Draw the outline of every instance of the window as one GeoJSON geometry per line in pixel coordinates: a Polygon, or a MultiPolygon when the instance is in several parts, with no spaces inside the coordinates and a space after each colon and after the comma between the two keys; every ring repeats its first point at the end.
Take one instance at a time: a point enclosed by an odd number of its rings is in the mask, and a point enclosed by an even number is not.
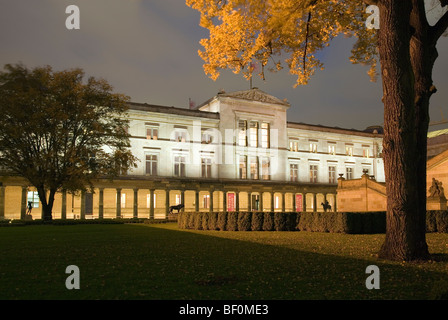
{"type": "Polygon", "coordinates": [[[369,158],[370,156],[369,147],[363,147],[363,157],[365,158],[369,158]]]}
{"type": "Polygon", "coordinates": [[[346,155],[349,156],[353,156],[353,146],[347,145],[346,148],[346,155]]]}
{"type": "Polygon", "coordinates": [[[262,173],[261,171],[262,179],[265,180],[270,180],[270,162],[269,158],[263,158],[262,161],[262,173]]]}
{"type": "Polygon", "coordinates": [[[353,179],[353,168],[351,167],[347,167],[346,170],[346,179],[348,180],[353,179]]]}
{"type": "MultiPolygon", "coordinates": [[[[150,194],[147,194],[146,205],[147,208],[150,208],[150,194]]],[[[154,192],[153,197],[153,205],[154,203],[153,207],[156,208],[156,195],[154,192]]]]}
{"type": "Polygon", "coordinates": [[[187,131],[183,130],[176,130],[174,134],[174,141],[179,142],[186,142],[187,138],[187,131]]]}
{"type": "Polygon", "coordinates": [[[290,180],[296,182],[298,181],[298,164],[290,164],[290,180]]]}
{"type": "Polygon", "coordinates": [[[262,123],[261,128],[261,147],[264,148],[269,148],[270,146],[270,127],[269,123],[262,123]]]}
{"type": "Polygon", "coordinates": [[[275,196],[274,199],[274,209],[279,209],[280,207],[280,205],[279,196],[275,196]]]}
{"type": "Polygon", "coordinates": [[[31,202],[32,204],[32,208],[38,208],[39,206],[39,199],[38,192],[36,191],[29,191],[27,194],[27,205],[28,207],[28,202],[31,202]]]}
{"type": "Polygon", "coordinates": [[[175,156],[174,159],[174,176],[177,177],[185,177],[185,157],[183,156],[175,156]]]}
{"type": "Polygon", "coordinates": [[[175,204],[177,205],[181,204],[182,199],[181,198],[181,194],[176,194],[175,197],[175,204]]]}
{"type": "Polygon", "coordinates": [[[258,157],[253,157],[251,158],[250,167],[250,178],[255,180],[258,179],[258,165],[259,167],[258,161],[258,157]]]}
{"type": "Polygon", "coordinates": [[[211,178],[211,158],[202,158],[201,160],[202,174],[202,178],[211,178]]]}
{"type": "Polygon", "coordinates": [[[328,144],[328,153],[331,155],[335,155],[335,144],[328,144]]]}
{"type": "Polygon", "coordinates": [[[157,174],[157,155],[146,155],[146,173],[147,175],[156,176],[157,174]]]}
{"type": "Polygon", "coordinates": [[[247,179],[247,157],[245,156],[240,156],[239,159],[239,178],[242,179],[247,179]]]}
{"type": "Polygon", "coordinates": [[[250,123],[250,132],[249,130],[250,136],[250,146],[253,147],[258,147],[258,122],[252,121],[250,123]]]}
{"type": "Polygon", "coordinates": [[[247,146],[247,122],[244,120],[239,120],[238,123],[238,131],[239,133],[238,140],[239,138],[238,143],[240,146],[247,146]]]}
{"type": "Polygon", "coordinates": [[[318,179],[317,180],[318,174],[318,166],[316,165],[310,165],[310,182],[312,183],[316,183],[318,179]]]}
{"type": "Polygon", "coordinates": [[[317,153],[317,143],[313,142],[311,142],[310,145],[310,152],[313,153],[317,153]]]}
{"type": "Polygon", "coordinates": [[[203,208],[209,208],[210,206],[210,195],[204,195],[203,198],[203,208]]]}
{"type": "Polygon", "coordinates": [[[290,140],[289,145],[289,150],[292,151],[297,152],[298,150],[298,143],[300,143],[296,140],[290,140]]]}
{"type": "Polygon", "coordinates": [[[149,140],[157,140],[158,138],[158,128],[154,127],[147,127],[146,130],[146,138],[149,140]]]}
{"type": "Polygon", "coordinates": [[[329,183],[331,184],[335,184],[336,182],[336,167],[334,166],[329,166],[329,183]]]}
{"type": "Polygon", "coordinates": [[[208,144],[212,142],[213,138],[212,134],[210,132],[204,131],[203,133],[202,131],[201,142],[201,143],[206,144],[208,144]]]}
{"type": "Polygon", "coordinates": [[[126,206],[126,195],[125,193],[121,193],[121,208],[125,208],[126,206]]]}

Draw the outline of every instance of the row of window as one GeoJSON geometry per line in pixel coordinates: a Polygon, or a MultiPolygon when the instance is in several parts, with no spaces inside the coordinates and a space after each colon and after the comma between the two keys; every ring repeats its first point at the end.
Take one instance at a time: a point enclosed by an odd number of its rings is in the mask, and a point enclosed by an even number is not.
{"type": "MultiPolygon", "coordinates": [[[[297,140],[290,140],[289,145],[289,150],[291,151],[298,152],[299,150],[299,141],[297,140]]],[[[329,143],[328,146],[328,150],[327,150],[329,155],[336,155],[336,144],[332,143],[329,143]]],[[[317,153],[318,151],[318,144],[315,142],[310,142],[309,145],[309,152],[312,153],[317,153]]],[[[370,147],[368,146],[363,146],[363,151],[362,156],[365,158],[370,158],[371,154],[370,153],[370,147]]],[[[352,145],[346,145],[345,148],[345,154],[348,156],[353,156],[353,150],[354,150],[352,145]]]]}
{"type": "MultiPolygon", "coordinates": [[[[264,180],[271,180],[270,159],[263,157],[250,157],[241,155],[239,158],[239,179],[264,180]]],[[[173,172],[175,177],[186,177],[186,156],[174,156],[174,168],[173,172]]],[[[146,175],[157,176],[158,174],[158,155],[146,155],[146,175]]],[[[201,178],[212,178],[212,158],[201,158],[201,178]]],[[[290,176],[290,181],[297,182],[299,181],[299,163],[291,163],[289,168],[290,176]]],[[[318,183],[318,165],[313,164],[309,166],[309,182],[314,183],[318,183]]],[[[336,166],[328,166],[328,183],[333,184],[337,183],[337,179],[336,166]]],[[[345,178],[348,179],[353,179],[353,167],[346,167],[345,178]]],[[[364,169],[368,174],[369,169],[364,169]]]]}

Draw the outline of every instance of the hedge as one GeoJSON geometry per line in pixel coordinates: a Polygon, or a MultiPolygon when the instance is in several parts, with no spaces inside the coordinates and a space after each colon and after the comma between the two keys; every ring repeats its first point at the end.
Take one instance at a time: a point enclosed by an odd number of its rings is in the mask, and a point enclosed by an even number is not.
{"type": "MultiPolygon", "coordinates": [[[[227,212],[197,213],[191,212],[189,213],[180,213],[178,220],[178,224],[179,228],[184,229],[235,231],[299,231],[340,233],[353,234],[363,234],[386,233],[386,212],[299,212],[227,212]],[[201,224],[199,229],[190,221],[198,221],[200,218],[201,224]],[[207,225],[203,220],[208,221],[207,225]]],[[[427,227],[427,232],[435,232],[448,233],[448,211],[427,211],[426,221],[427,227]]]]}

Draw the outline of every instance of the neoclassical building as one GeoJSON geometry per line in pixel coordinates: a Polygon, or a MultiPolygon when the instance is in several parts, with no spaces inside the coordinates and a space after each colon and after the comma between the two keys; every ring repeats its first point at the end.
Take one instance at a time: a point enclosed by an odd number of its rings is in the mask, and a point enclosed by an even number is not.
{"type": "MultiPolygon", "coordinates": [[[[183,204],[186,211],[236,211],[240,210],[279,211],[323,211],[322,203],[328,201],[333,210],[337,210],[336,193],[338,177],[357,179],[366,173],[377,181],[384,182],[384,172],[381,154],[382,139],[381,128],[371,127],[364,131],[291,122],[287,122],[287,110],[292,106],[287,102],[256,89],[228,93],[222,92],[193,109],[180,108],[130,102],[128,113],[132,152],[139,160],[137,168],[114,180],[100,179],[96,181],[94,193],[66,194],[57,194],[53,210],[53,218],[113,218],[117,217],[166,218],[170,206],[183,204]]],[[[40,204],[35,190],[19,177],[2,176],[0,190],[0,218],[19,219],[25,216],[27,201],[33,201],[32,215],[34,219],[41,217],[40,204]]]]}

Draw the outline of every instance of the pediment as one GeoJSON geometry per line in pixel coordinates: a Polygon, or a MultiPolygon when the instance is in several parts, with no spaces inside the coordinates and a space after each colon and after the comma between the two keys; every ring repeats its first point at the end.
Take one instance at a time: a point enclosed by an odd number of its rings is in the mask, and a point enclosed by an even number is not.
{"type": "Polygon", "coordinates": [[[256,88],[248,90],[234,92],[230,93],[221,93],[218,95],[226,97],[246,100],[251,101],[255,101],[270,104],[276,104],[289,107],[290,105],[286,100],[282,100],[266,93],[261,90],[256,88]]]}

